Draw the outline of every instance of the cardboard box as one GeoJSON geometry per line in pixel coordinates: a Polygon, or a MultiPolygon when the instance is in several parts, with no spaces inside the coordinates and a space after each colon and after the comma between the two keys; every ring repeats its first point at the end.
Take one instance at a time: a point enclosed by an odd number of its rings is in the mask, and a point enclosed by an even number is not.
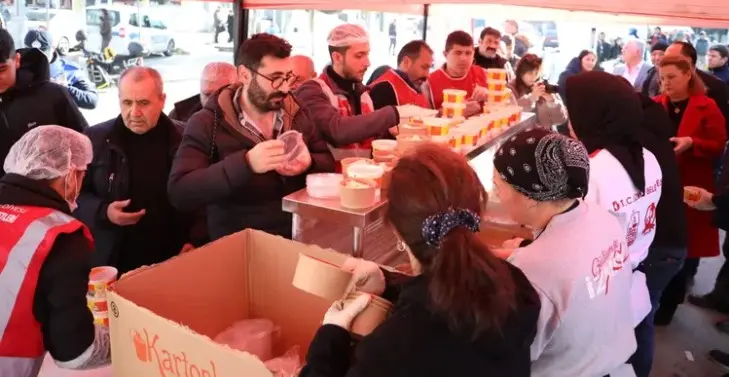
{"type": "Polygon", "coordinates": [[[256,231],[246,230],[152,267],[145,267],[124,275],[113,287],[109,295],[113,365],[114,377],[226,377],[230,376],[267,377],[273,376],[262,362],[254,356],[217,344],[211,339],[235,322],[247,318],[268,318],[280,327],[281,333],[274,355],[279,356],[295,345],[300,346],[300,355],[302,359],[331,302],[296,289],[291,284],[299,253],[303,253],[340,265],[347,256],[332,251],[302,244],[256,231]]]}

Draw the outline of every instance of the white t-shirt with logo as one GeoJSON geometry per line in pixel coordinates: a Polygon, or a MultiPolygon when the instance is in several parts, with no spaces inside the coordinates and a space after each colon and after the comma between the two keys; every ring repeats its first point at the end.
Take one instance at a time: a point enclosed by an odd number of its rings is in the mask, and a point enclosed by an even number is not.
{"type": "MultiPolygon", "coordinates": [[[[634,270],[646,258],[656,232],[656,208],[661,195],[662,187],[662,174],[661,169],[654,155],[643,147],[644,171],[646,186],[644,192],[635,187],[627,172],[619,161],[608,150],[600,150],[590,156],[590,175],[588,193],[585,200],[595,202],[619,217],[625,230],[631,265],[634,270]]],[[[634,319],[637,325],[649,312],[651,308],[650,300],[645,282],[645,275],[641,272],[635,271],[632,291],[634,319]]]]}

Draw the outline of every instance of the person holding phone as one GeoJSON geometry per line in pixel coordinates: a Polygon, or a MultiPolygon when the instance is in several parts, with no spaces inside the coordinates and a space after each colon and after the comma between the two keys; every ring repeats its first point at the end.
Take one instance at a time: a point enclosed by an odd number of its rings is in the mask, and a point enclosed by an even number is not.
{"type": "MultiPolygon", "coordinates": [[[[725,119],[716,103],[706,95],[705,84],[693,68],[691,61],[685,57],[677,55],[663,57],[659,65],[660,79],[663,93],[653,99],[665,108],[675,127],[675,136],[668,139],[674,144],[674,151],[677,156],[682,185],[702,187],[714,192],[715,187],[714,170],[714,160],[721,156],[727,137],[725,126],[725,119]]],[[[688,256],[681,271],[672,280],[662,295],[660,306],[655,315],[655,322],[659,325],[666,325],[670,323],[677,308],[684,300],[689,283],[696,273],[701,258],[719,256],[719,235],[711,214],[687,207],[688,249],[688,256]]]]}

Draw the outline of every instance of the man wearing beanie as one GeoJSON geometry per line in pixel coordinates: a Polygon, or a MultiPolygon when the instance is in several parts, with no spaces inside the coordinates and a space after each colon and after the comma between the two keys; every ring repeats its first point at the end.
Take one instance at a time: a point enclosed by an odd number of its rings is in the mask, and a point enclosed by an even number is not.
{"type": "Polygon", "coordinates": [[[729,85],[729,47],[718,44],[710,47],[708,55],[708,70],[725,83],[729,85]]]}
{"type": "Polygon", "coordinates": [[[24,39],[24,44],[26,48],[36,48],[45,54],[49,61],[49,75],[51,80],[56,83],[65,87],[78,107],[86,109],[92,109],[96,108],[98,98],[95,85],[88,80],[81,68],[76,64],[60,57],[53,47],[54,46],[52,37],[48,31],[37,29],[31,29],[26,35],[24,39]]]}
{"type": "Polygon", "coordinates": [[[657,73],[657,67],[663,57],[668,46],[668,44],[662,41],[658,41],[651,46],[651,62],[653,66],[649,70],[646,79],[643,84],[641,92],[645,95],[652,97],[658,95],[660,91],[660,85],[658,81],[659,76],[657,73]]]}

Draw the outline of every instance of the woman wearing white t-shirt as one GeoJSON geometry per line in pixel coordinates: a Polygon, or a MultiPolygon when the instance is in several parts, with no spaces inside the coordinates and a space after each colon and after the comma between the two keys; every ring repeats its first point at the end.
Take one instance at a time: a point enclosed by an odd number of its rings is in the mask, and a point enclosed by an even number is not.
{"type": "MultiPolygon", "coordinates": [[[[633,88],[622,78],[602,72],[592,72],[571,78],[567,81],[568,103],[571,132],[582,142],[590,154],[591,175],[586,200],[595,202],[618,216],[624,224],[631,266],[634,272],[631,292],[634,323],[635,327],[649,314],[652,308],[644,273],[640,269],[640,264],[647,256],[656,233],[656,209],[661,196],[662,176],[661,168],[653,154],[641,145],[638,133],[643,119],[642,105],[633,88]]],[[[652,352],[648,339],[638,339],[638,352],[652,352]]]]}
{"type": "Polygon", "coordinates": [[[632,278],[623,228],[617,218],[594,203],[581,201],[587,192],[590,166],[587,152],[580,142],[542,128],[536,128],[519,133],[505,141],[494,156],[494,191],[513,220],[534,230],[534,241],[513,251],[507,260],[523,271],[539,294],[541,305],[536,337],[531,347],[532,377],[634,377],[633,369],[627,363],[636,346],[632,320],[630,294],[632,278]]]}

